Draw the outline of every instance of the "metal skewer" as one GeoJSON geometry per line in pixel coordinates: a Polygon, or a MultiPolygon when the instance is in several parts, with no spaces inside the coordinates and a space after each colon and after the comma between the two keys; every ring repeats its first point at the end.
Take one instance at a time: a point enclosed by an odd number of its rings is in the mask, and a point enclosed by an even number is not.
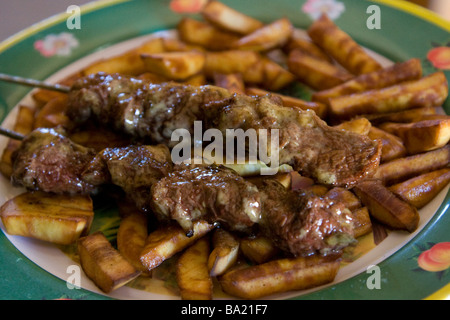
{"type": "Polygon", "coordinates": [[[24,135],[18,133],[4,128],[0,127],[0,135],[3,135],[16,140],[22,140],[24,139],[24,135]]]}
{"type": "Polygon", "coordinates": [[[51,90],[60,92],[67,93],[70,91],[70,87],[58,84],[51,84],[44,82],[32,79],[25,78],[17,76],[14,76],[6,74],[0,73],[0,80],[12,83],[20,84],[28,86],[51,90]]]}

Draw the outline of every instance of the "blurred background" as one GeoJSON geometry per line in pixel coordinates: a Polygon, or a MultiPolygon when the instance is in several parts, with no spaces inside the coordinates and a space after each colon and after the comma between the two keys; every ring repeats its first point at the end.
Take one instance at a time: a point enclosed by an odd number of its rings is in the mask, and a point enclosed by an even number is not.
{"type": "MultiPolygon", "coordinates": [[[[71,5],[82,5],[93,0],[0,0],[0,41],[4,40],[10,36],[36,23],[61,12],[66,12],[67,7],[71,5]]],[[[450,22],[450,0],[392,0],[395,1],[409,1],[434,11],[450,22]]],[[[163,1],[161,0],[148,0],[151,1],[163,1]]]]}

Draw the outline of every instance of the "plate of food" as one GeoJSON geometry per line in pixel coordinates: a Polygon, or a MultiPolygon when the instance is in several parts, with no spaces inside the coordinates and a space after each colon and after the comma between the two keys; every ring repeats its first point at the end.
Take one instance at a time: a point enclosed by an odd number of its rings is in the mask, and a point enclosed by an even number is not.
{"type": "Polygon", "coordinates": [[[450,161],[450,102],[448,98],[450,24],[418,6],[391,1],[316,0],[267,2],[226,0],[116,1],[95,1],[40,22],[0,44],[0,97],[2,124],[0,171],[1,217],[1,297],[8,299],[129,299],[141,300],[305,299],[443,299],[449,296],[450,239],[448,235],[450,161]]]}

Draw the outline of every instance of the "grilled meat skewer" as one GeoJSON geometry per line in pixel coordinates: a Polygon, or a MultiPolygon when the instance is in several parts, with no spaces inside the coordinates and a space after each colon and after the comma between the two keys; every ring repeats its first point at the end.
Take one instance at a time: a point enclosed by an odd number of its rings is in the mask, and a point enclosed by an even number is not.
{"type": "Polygon", "coordinates": [[[92,118],[103,124],[135,137],[149,138],[152,144],[164,144],[170,147],[179,142],[170,141],[174,129],[183,128],[193,133],[194,120],[204,121],[203,129],[217,128],[224,132],[228,129],[280,129],[280,164],[289,164],[302,174],[313,178],[318,182],[337,186],[350,185],[374,173],[380,161],[381,145],[365,136],[332,128],[315,115],[314,111],[305,111],[295,108],[282,106],[269,97],[252,97],[244,95],[232,94],[223,88],[207,85],[200,87],[170,83],[152,84],[142,80],[126,77],[116,74],[110,75],[101,73],[81,78],[74,83],[69,94],[68,116],[77,123],[83,123],[92,118]]]}

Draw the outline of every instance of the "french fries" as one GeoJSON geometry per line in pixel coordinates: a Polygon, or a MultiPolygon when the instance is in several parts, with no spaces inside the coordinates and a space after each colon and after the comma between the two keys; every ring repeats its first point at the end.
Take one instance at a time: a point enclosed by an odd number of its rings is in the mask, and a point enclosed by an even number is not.
{"type": "Polygon", "coordinates": [[[245,84],[243,80],[242,74],[238,73],[230,74],[225,74],[217,73],[215,74],[214,75],[214,83],[215,85],[226,89],[232,93],[245,94],[245,84]]]}
{"type": "Polygon", "coordinates": [[[181,40],[189,44],[200,46],[208,50],[218,51],[231,49],[234,43],[239,40],[239,36],[233,33],[224,31],[207,22],[200,21],[187,17],[186,17],[181,20],[177,26],[177,30],[181,40]]]}
{"type": "Polygon", "coordinates": [[[332,59],[320,48],[316,45],[309,39],[299,37],[292,34],[291,38],[287,42],[283,47],[283,51],[287,54],[296,49],[300,51],[305,54],[309,55],[321,60],[327,61],[331,63],[332,59]]]}
{"type": "Polygon", "coordinates": [[[432,200],[443,188],[447,186],[450,181],[450,168],[445,168],[434,171],[417,176],[389,187],[388,189],[418,209],[422,208],[432,200]]]}
{"type": "Polygon", "coordinates": [[[372,140],[380,140],[382,144],[381,163],[383,163],[399,158],[403,157],[407,155],[407,151],[403,143],[402,139],[388,132],[376,127],[372,126],[369,130],[368,135],[372,140]]]}
{"type": "Polygon", "coordinates": [[[380,180],[365,180],[355,185],[354,190],[363,203],[368,209],[372,217],[373,217],[382,223],[394,229],[406,230],[412,232],[416,230],[420,218],[417,209],[408,203],[402,200],[382,184],[380,180]]]}
{"type": "Polygon", "coordinates": [[[363,135],[368,135],[372,127],[370,121],[364,118],[358,118],[356,119],[343,122],[338,125],[334,127],[343,130],[354,132],[363,135]]]}
{"type": "Polygon", "coordinates": [[[111,244],[102,232],[97,232],[79,239],[77,243],[77,247],[81,265],[84,272],[103,292],[108,293],[119,288],[140,275],[140,271],[138,271],[124,258],[120,254],[111,244]]]}
{"type": "Polygon", "coordinates": [[[436,107],[442,105],[448,95],[448,86],[446,78],[443,72],[437,72],[420,79],[402,83],[381,89],[375,89],[359,93],[336,97],[328,99],[331,114],[339,118],[350,118],[357,115],[379,113],[396,112],[414,108],[419,108],[436,107]]]}
{"type": "Polygon", "coordinates": [[[421,60],[414,58],[401,63],[397,63],[389,67],[368,73],[363,74],[353,78],[339,85],[333,87],[329,89],[313,93],[312,98],[313,101],[318,101],[326,104],[330,98],[338,97],[366,91],[373,89],[379,89],[387,87],[406,81],[419,80],[422,76],[422,71],[421,60]]]}
{"type": "Polygon", "coordinates": [[[254,266],[230,271],[219,277],[219,281],[223,290],[227,293],[240,298],[247,299],[256,299],[281,292],[293,290],[301,290],[325,284],[333,281],[340,266],[340,262],[336,260],[328,261],[324,258],[315,256],[304,257],[274,260],[254,266]]]}
{"type": "Polygon", "coordinates": [[[307,30],[309,36],[315,44],[322,48],[326,53],[332,57],[352,74],[358,75],[375,71],[381,69],[381,65],[373,58],[344,31],[339,28],[325,13],[320,18],[316,20],[307,30]]]}
{"type": "Polygon", "coordinates": [[[293,31],[293,27],[289,19],[285,18],[281,18],[269,24],[264,26],[241,38],[234,43],[233,47],[239,49],[244,50],[267,51],[276,47],[280,47],[284,45],[289,39],[293,31]]]}
{"type": "Polygon", "coordinates": [[[3,223],[8,234],[29,237],[56,244],[63,245],[68,245],[74,243],[79,237],[88,233],[90,229],[94,216],[92,199],[88,196],[82,195],[67,196],[69,195],[54,195],[43,192],[37,191],[35,192],[25,192],[7,201],[0,209],[0,215],[3,223]]]}
{"type": "Polygon", "coordinates": [[[161,264],[162,262],[191,245],[197,240],[209,232],[213,229],[212,225],[203,221],[194,222],[193,230],[194,234],[190,237],[187,237],[185,232],[179,225],[164,225],[149,234],[144,247],[140,255],[140,261],[149,271],[161,264]]]}
{"type": "Polygon", "coordinates": [[[223,229],[216,229],[212,236],[212,241],[213,249],[208,258],[208,262],[207,264],[210,275],[214,277],[222,274],[235,264],[237,260],[239,252],[239,248],[240,244],[237,238],[231,233],[223,229]]]}
{"type": "Polygon", "coordinates": [[[432,171],[441,169],[447,166],[450,162],[450,145],[447,145],[439,149],[415,155],[399,158],[380,165],[374,176],[374,178],[380,179],[385,185],[389,186],[421,174],[432,171]]]}
{"type": "Polygon", "coordinates": [[[205,53],[198,51],[183,51],[179,52],[169,52],[150,54],[142,54],[140,56],[143,61],[146,71],[157,74],[172,80],[185,80],[192,76],[198,74],[202,71],[205,64],[205,53]]]}
{"type": "Polygon", "coordinates": [[[289,53],[288,62],[288,67],[289,71],[296,75],[298,79],[310,87],[315,90],[325,90],[344,83],[354,77],[347,72],[339,68],[335,65],[325,60],[320,59],[310,55],[305,54],[296,48],[289,53]]]}
{"type": "Polygon", "coordinates": [[[410,123],[386,123],[379,126],[380,128],[397,136],[400,137],[405,147],[409,154],[415,154],[433,150],[443,147],[450,141],[450,117],[440,118],[441,119],[426,120],[410,123]]]}
{"type": "Polygon", "coordinates": [[[218,1],[213,0],[208,2],[203,8],[201,13],[204,18],[211,23],[224,30],[244,35],[248,34],[262,27],[263,27],[263,23],[253,18],[233,9],[218,1]]]}
{"type": "Polygon", "coordinates": [[[240,248],[245,257],[251,261],[258,264],[266,262],[273,258],[280,252],[278,248],[274,245],[272,241],[266,237],[262,236],[257,236],[253,237],[245,237],[241,239],[240,244],[240,248]]]}
{"type": "Polygon", "coordinates": [[[182,253],[177,262],[176,272],[177,282],[180,292],[181,298],[185,300],[211,300],[213,292],[213,285],[211,276],[210,276],[207,264],[210,251],[209,237],[205,236],[197,240],[193,245],[189,247],[182,253]]]}
{"type": "Polygon", "coordinates": [[[262,77],[263,68],[260,55],[256,52],[252,51],[232,50],[223,50],[225,51],[210,52],[206,52],[206,56],[204,69],[205,75],[209,78],[213,78],[215,73],[230,74],[240,73],[244,77],[244,81],[247,81],[247,74],[249,69],[256,65],[260,67],[258,77],[262,77]]]}

